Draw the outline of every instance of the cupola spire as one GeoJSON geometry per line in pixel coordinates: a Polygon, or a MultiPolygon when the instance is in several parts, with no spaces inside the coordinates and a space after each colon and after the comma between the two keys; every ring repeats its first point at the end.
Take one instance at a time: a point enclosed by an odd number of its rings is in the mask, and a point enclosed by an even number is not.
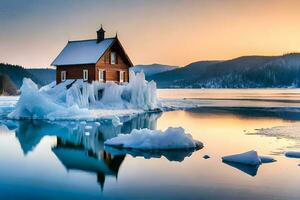
{"type": "Polygon", "coordinates": [[[105,39],[105,31],[102,26],[102,25],[101,23],[101,27],[97,32],[97,43],[98,43],[105,39]]]}

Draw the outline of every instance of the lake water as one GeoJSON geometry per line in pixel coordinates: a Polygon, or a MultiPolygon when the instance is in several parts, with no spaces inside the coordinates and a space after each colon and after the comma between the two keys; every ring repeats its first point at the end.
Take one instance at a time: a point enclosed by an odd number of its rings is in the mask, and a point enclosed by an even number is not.
{"type": "Polygon", "coordinates": [[[122,126],[115,127],[107,122],[101,122],[100,126],[93,121],[88,123],[64,121],[58,122],[36,121],[11,121],[4,118],[12,105],[4,103],[8,99],[1,99],[3,107],[1,116],[0,137],[0,199],[159,199],[299,199],[300,159],[286,158],[282,152],[289,150],[300,150],[300,90],[294,89],[262,90],[159,90],[159,97],[167,99],[164,103],[174,103],[197,104],[196,108],[170,111],[157,114],[143,114],[124,122],[122,126]],[[171,126],[181,126],[196,139],[204,142],[204,148],[193,152],[186,151],[145,153],[124,151],[114,155],[112,149],[104,149],[103,142],[107,139],[114,137],[119,133],[128,133],[135,128],[165,129],[171,126]],[[261,155],[268,155],[274,157],[277,162],[262,165],[257,168],[238,165],[230,165],[222,162],[221,157],[226,155],[244,152],[249,150],[255,150],[261,155]],[[210,159],[204,159],[203,155],[209,155],[210,159]]]}

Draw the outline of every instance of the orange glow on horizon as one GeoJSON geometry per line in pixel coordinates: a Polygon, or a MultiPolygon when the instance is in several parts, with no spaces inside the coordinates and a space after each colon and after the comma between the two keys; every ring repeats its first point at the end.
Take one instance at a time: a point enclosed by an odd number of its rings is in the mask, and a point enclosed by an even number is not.
{"type": "MultiPolygon", "coordinates": [[[[23,65],[27,67],[38,66],[48,67],[64,46],[68,40],[85,39],[94,38],[96,29],[102,23],[107,32],[107,36],[114,36],[117,31],[121,41],[134,64],[147,64],[158,63],[183,66],[195,61],[204,60],[220,60],[229,59],[245,55],[280,55],[286,53],[300,51],[300,28],[299,24],[300,18],[300,1],[289,0],[285,1],[274,0],[252,1],[237,1],[233,0],[219,1],[189,1],[146,2],[132,1],[126,5],[121,2],[92,5],[91,3],[82,4],[57,13],[52,9],[46,19],[42,12],[40,17],[37,11],[30,16],[28,12],[13,21],[4,18],[0,19],[1,27],[5,27],[0,35],[1,45],[0,49],[1,61],[23,65]],[[15,30],[23,30],[22,34],[15,30]],[[115,8],[115,12],[108,12],[115,8]]],[[[57,6],[56,10],[63,6],[57,6]]]]}

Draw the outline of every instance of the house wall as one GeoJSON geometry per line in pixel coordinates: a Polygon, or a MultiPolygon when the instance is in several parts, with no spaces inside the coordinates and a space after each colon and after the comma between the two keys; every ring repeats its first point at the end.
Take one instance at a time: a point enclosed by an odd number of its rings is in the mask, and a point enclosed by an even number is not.
{"type": "Polygon", "coordinates": [[[115,43],[111,48],[106,51],[96,64],[96,80],[99,80],[98,73],[99,70],[105,70],[105,79],[106,81],[110,81],[119,82],[119,71],[125,71],[125,74],[124,81],[127,82],[129,81],[129,67],[131,67],[127,60],[125,55],[118,43],[115,43]],[[110,53],[112,52],[116,52],[117,56],[117,64],[110,64],[110,53]],[[106,61],[107,56],[109,59],[108,64],[106,61]]]}
{"type": "Polygon", "coordinates": [[[83,71],[84,69],[88,69],[88,82],[93,82],[91,81],[95,80],[95,65],[93,64],[86,64],[84,65],[75,65],[61,66],[57,66],[56,71],[56,80],[57,84],[61,82],[61,71],[66,71],[66,79],[83,79],[83,71]]]}
{"type": "Polygon", "coordinates": [[[56,71],[56,80],[57,84],[61,82],[61,71],[66,71],[66,79],[83,79],[83,69],[88,69],[89,71],[88,77],[88,81],[91,82],[94,80],[99,80],[99,75],[98,71],[101,70],[105,70],[105,81],[113,81],[118,83],[119,81],[119,71],[125,71],[124,83],[125,82],[129,82],[129,69],[131,66],[122,48],[118,42],[115,42],[104,54],[98,61],[96,64],[73,65],[63,66],[57,66],[56,71]],[[117,58],[117,63],[115,64],[110,64],[110,60],[110,56],[111,52],[116,52],[117,58]],[[109,58],[109,59],[106,63],[106,58],[109,58]]]}

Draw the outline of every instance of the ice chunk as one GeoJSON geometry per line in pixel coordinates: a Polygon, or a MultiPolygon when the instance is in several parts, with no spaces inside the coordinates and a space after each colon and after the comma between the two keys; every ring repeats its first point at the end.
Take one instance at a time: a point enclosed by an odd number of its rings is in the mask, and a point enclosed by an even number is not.
{"type": "Polygon", "coordinates": [[[100,122],[95,122],[93,123],[97,126],[100,126],[101,125],[100,122]]]}
{"type": "Polygon", "coordinates": [[[115,128],[116,127],[122,125],[122,124],[119,117],[118,117],[114,115],[113,116],[107,117],[104,119],[111,121],[111,122],[115,128]]]}
{"type": "Polygon", "coordinates": [[[93,127],[89,125],[85,126],[85,130],[86,129],[88,130],[93,129],[93,127]]]}
{"type": "Polygon", "coordinates": [[[49,98],[45,98],[41,93],[39,93],[37,85],[33,82],[32,83],[31,79],[24,78],[22,87],[20,88],[22,95],[21,95],[14,111],[9,114],[8,117],[13,118],[21,119],[22,118],[27,118],[36,119],[43,118],[43,116],[47,116],[50,113],[57,110],[63,110],[65,109],[61,106],[57,104],[50,99],[49,98]]]}
{"type": "Polygon", "coordinates": [[[255,166],[256,165],[260,165],[262,162],[256,151],[252,151],[254,150],[239,154],[238,154],[222,157],[222,160],[225,162],[229,162],[238,163],[242,164],[255,166]]]}
{"type": "Polygon", "coordinates": [[[286,153],[285,151],[285,156],[288,157],[296,158],[300,158],[300,152],[294,151],[287,151],[286,153]]]}
{"type": "Polygon", "coordinates": [[[40,88],[40,91],[48,91],[52,88],[55,87],[56,83],[56,81],[55,81],[51,82],[51,83],[40,88]]]}
{"type": "Polygon", "coordinates": [[[39,90],[37,85],[29,79],[25,78],[21,89],[21,95],[13,111],[8,116],[9,118],[16,119],[43,119],[56,120],[85,119],[87,120],[99,118],[109,118],[140,113],[144,111],[153,110],[158,108],[155,82],[147,82],[143,73],[137,74],[130,72],[130,82],[120,85],[112,82],[102,83],[96,81],[90,84],[81,80],[67,80],[55,86],[55,82],[43,87],[39,90]]]}
{"type": "Polygon", "coordinates": [[[156,87],[156,83],[153,81],[149,82],[145,81],[145,76],[143,72],[135,74],[133,71],[130,71],[130,81],[128,85],[128,88],[131,92],[131,104],[132,104],[144,109],[149,110],[157,108],[157,102],[156,87]]]}
{"type": "Polygon", "coordinates": [[[176,128],[170,127],[163,132],[159,130],[141,129],[139,130],[135,129],[129,134],[120,134],[116,137],[105,141],[105,145],[113,146],[113,147],[129,149],[150,150],[165,150],[188,149],[192,149],[204,147],[202,143],[193,139],[192,135],[185,133],[185,131],[182,127],[176,128]]]}

